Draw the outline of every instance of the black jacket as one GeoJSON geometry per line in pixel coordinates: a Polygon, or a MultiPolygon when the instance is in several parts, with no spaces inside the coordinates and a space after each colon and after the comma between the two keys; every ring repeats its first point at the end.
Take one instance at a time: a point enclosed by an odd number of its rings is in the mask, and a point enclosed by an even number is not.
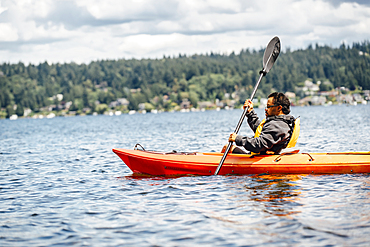
{"type": "MultiPolygon", "coordinates": [[[[294,126],[294,117],[290,115],[282,115],[276,116],[268,117],[262,129],[260,136],[256,138],[252,138],[244,136],[239,135],[236,137],[235,144],[238,146],[243,146],[245,149],[255,153],[264,153],[267,151],[272,151],[275,153],[280,153],[281,150],[286,147],[289,142],[294,126]]],[[[251,129],[255,132],[260,123],[260,121],[257,115],[253,109],[251,112],[247,113],[248,123],[251,129]]]]}

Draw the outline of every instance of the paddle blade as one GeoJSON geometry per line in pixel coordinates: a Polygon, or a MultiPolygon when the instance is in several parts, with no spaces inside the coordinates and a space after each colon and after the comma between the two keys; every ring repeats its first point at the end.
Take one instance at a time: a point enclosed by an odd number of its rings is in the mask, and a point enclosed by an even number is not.
{"type": "Polygon", "coordinates": [[[274,37],[268,44],[266,49],[264,53],[263,62],[263,71],[267,73],[269,72],[269,71],[272,67],[278,57],[280,53],[280,40],[278,37],[274,37]]]}

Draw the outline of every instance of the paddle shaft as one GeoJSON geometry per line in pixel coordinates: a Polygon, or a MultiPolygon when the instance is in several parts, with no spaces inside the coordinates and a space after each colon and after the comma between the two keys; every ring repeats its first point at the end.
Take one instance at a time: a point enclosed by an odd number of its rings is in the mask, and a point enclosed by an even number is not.
{"type": "MultiPolygon", "coordinates": [[[[214,175],[218,175],[219,172],[228,154],[233,143],[232,141],[229,141],[229,143],[218,166],[214,174],[214,175]]],[[[248,112],[249,107],[246,107],[243,112],[241,118],[240,118],[235,130],[234,133],[238,133],[245,117],[247,112],[248,112]]],[[[265,73],[266,72],[262,71],[260,72],[260,76],[255,86],[250,99],[252,101],[254,97],[258,87],[265,73]]]]}

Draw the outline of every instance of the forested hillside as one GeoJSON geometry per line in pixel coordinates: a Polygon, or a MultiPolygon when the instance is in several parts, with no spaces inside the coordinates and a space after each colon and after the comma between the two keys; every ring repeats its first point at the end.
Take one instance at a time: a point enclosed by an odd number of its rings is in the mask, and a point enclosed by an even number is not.
{"type": "MultiPolygon", "coordinates": [[[[160,59],[124,60],[109,60],[95,61],[88,64],[81,64],[71,63],[50,65],[46,62],[38,65],[20,63],[16,64],[0,64],[0,107],[3,113],[9,117],[12,113],[23,117],[24,109],[28,108],[35,112],[49,105],[56,105],[67,102],[72,102],[69,110],[80,111],[86,109],[103,112],[111,102],[121,98],[126,98],[129,102],[127,106],[129,110],[138,108],[139,103],[147,103],[158,109],[170,109],[172,105],[180,104],[186,97],[195,108],[200,101],[224,100],[225,96],[239,94],[241,101],[249,96],[262,68],[262,59],[264,50],[256,51],[243,50],[237,55],[233,53],[229,55],[216,54],[170,57],[164,57],[160,59]],[[57,99],[56,94],[62,94],[64,99],[57,99]]],[[[308,78],[317,81],[329,81],[333,84],[323,84],[321,89],[326,91],[336,87],[346,87],[351,90],[358,89],[370,89],[370,41],[366,41],[348,46],[343,45],[338,48],[332,48],[328,46],[310,46],[304,50],[288,51],[281,53],[273,68],[261,83],[257,96],[265,96],[272,91],[292,92],[308,78]]]]}

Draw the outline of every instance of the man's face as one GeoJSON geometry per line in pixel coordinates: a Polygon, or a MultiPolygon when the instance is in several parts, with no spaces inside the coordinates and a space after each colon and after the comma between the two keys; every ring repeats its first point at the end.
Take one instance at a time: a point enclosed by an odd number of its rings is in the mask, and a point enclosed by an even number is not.
{"type": "Polygon", "coordinates": [[[276,105],[274,102],[274,98],[273,97],[269,97],[271,98],[268,98],[267,105],[265,109],[265,113],[266,117],[272,116],[276,116],[280,114],[281,110],[281,106],[276,105]]]}

